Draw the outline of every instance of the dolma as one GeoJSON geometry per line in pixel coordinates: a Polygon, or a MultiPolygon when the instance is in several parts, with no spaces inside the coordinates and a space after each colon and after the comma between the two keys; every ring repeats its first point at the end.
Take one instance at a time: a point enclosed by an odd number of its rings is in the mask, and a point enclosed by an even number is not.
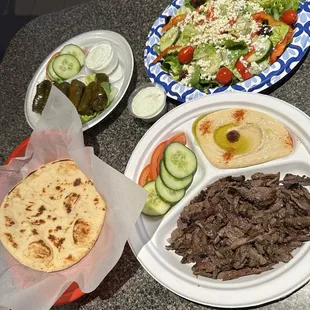
{"type": "Polygon", "coordinates": [[[63,93],[68,97],[69,97],[69,91],[70,83],[66,82],[59,83],[55,81],[53,83],[54,87],[55,86],[63,93]]]}
{"type": "Polygon", "coordinates": [[[97,84],[101,84],[103,82],[109,82],[109,78],[108,75],[107,75],[104,73],[98,73],[97,72],[96,77],[95,79],[97,84]]]}
{"type": "Polygon", "coordinates": [[[59,89],[68,97],[69,97],[69,93],[70,83],[66,82],[64,82],[60,84],[60,88],[59,89]]]}
{"type": "Polygon", "coordinates": [[[91,103],[91,106],[94,111],[98,112],[104,110],[107,104],[108,100],[107,94],[106,93],[102,86],[100,84],[96,84],[96,87],[93,95],[93,99],[91,103]]]}
{"type": "Polygon", "coordinates": [[[69,96],[68,96],[70,100],[74,105],[77,109],[78,107],[85,88],[85,84],[82,82],[78,80],[74,79],[71,83],[69,89],[69,96]]]}
{"type": "Polygon", "coordinates": [[[78,113],[81,115],[89,115],[93,114],[93,112],[90,105],[93,99],[93,96],[95,92],[96,87],[96,83],[95,82],[91,82],[85,89],[84,91],[78,107],[78,113]]]}
{"type": "Polygon", "coordinates": [[[33,102],[32,107],[32,111],[41,114],[45,106],[49,96],[52,85],[52,84],[49,80],[45,80],[43,81],[37,85],[36,89],[36,93],[33,102]]]}

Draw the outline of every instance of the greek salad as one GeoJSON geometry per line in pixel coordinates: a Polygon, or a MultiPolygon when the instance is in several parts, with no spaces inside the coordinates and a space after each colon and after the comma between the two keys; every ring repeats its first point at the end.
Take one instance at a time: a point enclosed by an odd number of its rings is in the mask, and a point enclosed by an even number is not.
{"type": "Polygon", "coordinates": [[[297,20],[298,0],[189,0],[185,0],[183,5],[179,8],[176,15],[166,18],[166,23],[162,29],[162,36],[158,45],[154,45],[154,50],[159,54],[154,63],[161,62],[162,69],[169,73],[173,79],[192,87],[203,89],[207,92],[209,88],[233,84],[246,80],[258,74],[275,62],[283,53],[293,36],[293,26],[297,20]]]}

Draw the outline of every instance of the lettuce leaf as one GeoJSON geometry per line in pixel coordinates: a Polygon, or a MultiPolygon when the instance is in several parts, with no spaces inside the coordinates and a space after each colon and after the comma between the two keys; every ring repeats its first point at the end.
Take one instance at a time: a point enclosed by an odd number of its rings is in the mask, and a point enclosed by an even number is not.
{"type": "Polygon", "coordinates": [[[269,38],[271,41],[274,47],[275,47],[278,42],[282,41],[287,34],[289,30],[289,26],[287,25],[282,25],[278,26],[274,26],[272,32],[272,33],[269,38]]]}
{"type": "Polygon", "coordinates": [[[90,115],[80,115],[80,117],[82,124],[83,124],[89,121],[94,118],[99,114],[100,114],[100,112],[96,112],[90,115]]]}
{"type": "Polygon", "coordinates": [[[117,88],[110,85],[111,84],[107,82],[103,82],[102,84],[101,82],[101,85],[105,91],[107,95],[108,99],[107,105],[106,108],[111,104],[116,95],[118,91],[118,89],[117,88]]]}
{"type": "Polygon", "coordinates": [[[93,75],[88,75],[84,77],[84,81],[83,81],[86,86],[92,82],[95,82],[96,78],[96,74],[91,74],[93,75]]]}
{"type": "Polygon", "coordinates": [[[193,25],[188,24],[188,25],[185,26],[183,31],[182,32],[180,37],[176,43],[176,45],[185,46],[189,44],[192,37],[196,35],[198,32],[193,25]]]}
{"type": "Polygon", "coordinates": [[[244,49],[248,46],[247,45],[244,40],[240,41],[234,41],[229,39],[225,41],[225,47],[230,50],[237,50],[244,49]]]}
{"type": "Polygon", "coordinates": [[[173,75],[179,75],[182,71],[182,67],[183,67],[178,60],[178,57],[173,55],[168,55],[168,56],[164,58],[164,62],[163,65],[162,65],[165,70],[166,71],[170,72],[171,71],[173,75]]]}
{"type": "Polygon", "coordinates": [[[216,54],[216,50],[214,46],[215,45],[209,44],[204,44],[200,45],[195,49],[193,59],[196,60],[207,58],[209,58],[216,54]]]}
{"type": "Polygon", "coordinates": [[[190,11],[188,11],[188,7],[187,7],[184,5],[183,5],[177,10],[176,15],[176,16],[182,14],[186,14],[190,11]]]}
{"type": "Polygon", "coordinates": [[[224,60],[228,63],[227,67],[231,70],[233,70],[238,59],[248,53],[248,47],[244,47],[246,48],[232,50],[228,51],[223,51],[223,55],[222,56],[224,60]]]}
{"type": "Polygon", "coordinates": [[[189,86],[190,84],[193,88],[194,86],[194,85],[198,84],[200,79],[200,68],[197,64],[194,68],[194,70],[190,77],[189,82],[189,86]]]}
{"type": "Polygon", "coordinates": [[[192,5],[190,0],[185,0],[183,4],[186,8],[188,8],[192,11],[195,9],[192,5]]]}
{"type": "Polygon", "coordinates": [[[289,9],[297,10],[299,6],[299,1],[297,0],[260,0],[260,4],[265,10],[268,14],[272,15],[275,19],[280,20],[280,18],[283,12],[289,9]]]}

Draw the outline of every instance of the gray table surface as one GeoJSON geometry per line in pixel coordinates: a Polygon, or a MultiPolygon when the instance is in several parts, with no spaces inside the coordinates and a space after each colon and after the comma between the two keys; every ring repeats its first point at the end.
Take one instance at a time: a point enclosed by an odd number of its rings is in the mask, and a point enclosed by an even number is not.
{"type": "MultiPolygon", "coordinates": [[[[129,114],[126,107],[128,97],[136,86],[148,81],[143,64],[143,50],[148,31],[158,16],[169,3],[169,0],[144,0],[139,2],[126,0],[113,1],[109,0],[95,0],[87,3],[35,19],[23,28],[15,37],[10,44],[0,68],[0,119],[0,139],[1,143],[0,158],[2,164],[17,145],[31,134],[31,130],[26,121],[24,114],[24,99],[28,85],[34,73],[41,63],[50,52],[63,42],[83,32],[100,29],[112,30],[121,34],[127,39],[132,48],[135,61],[135,67],[133,77],[128,90],[120,104],[108,118],[84,134],[86,144],[95,147],[95,152],[100,158],[119,171],[124,172],[127,163],[134,148],[149,126],[134,120],[129,114]]],[[[186,300],[176,295],[160,285],[142,268],[127,244],[122,257],[114,268],[95,291],[68,305],[57,307],[62,310],[86,309],[211,309],[186,300]]],[[[310,89],[309,85],[310,67],[310,57],[306,57],[296,72],[285,82],[268,92],[272,96],[282,99],[296,106],[310,115],[310,89]]],[[[310,285],[308,284],[287,298],[277,302],[262,306],[255,309],[281,310],[292,309],[301,310],[310,308],[310,285]]],[[[176,107],[176,102],[169,101],[169,109],[176,107]]]]}

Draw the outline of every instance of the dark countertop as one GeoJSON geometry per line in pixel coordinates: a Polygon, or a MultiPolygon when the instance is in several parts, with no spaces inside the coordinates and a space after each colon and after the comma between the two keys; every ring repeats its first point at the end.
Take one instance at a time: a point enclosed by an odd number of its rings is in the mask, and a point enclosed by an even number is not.
{"type": "MultiPolygon", "coordinates": [[[[99,29],[111,30],[122,34],[128,41],[132,48],[135,60],[135,68],[132,80],[128,90],[120,104],[106,120],[84,133],[86,145],[94,146],[96,154],[107,163],[123,173],[127,163],[134,148],[149,126],[134,120],[129,114],[126,108],[128,96],[134,88],[144,82],[148,81],[143,64],[143,48],[149,29],[158,16],[170,2],[169,0],[150,1],[146,0],[140,2],[124,0],[117,1],[105,0],[94,0],[94,1],[35,19],[18,32],[10,44],[0,68],[0,78],[1,106],[0,139],[1,143],[0,158],[2,164],[17,145],[31,134],[32,130],[27,124],[24,114],[24,99],[28,85],[37,68],[50,52],[60,44],[74,36],[84,32],[99,29]]],[[[94,292],[84,296],[74,303],[58,308],[63,310],[78,309],[209,309],[179,297],[157,283],[140,265],[131,251],[127,244],[119,262],[94,292]]],[[[273,96],[282,99],[295,105],[310,115],[310,89],[309,85],[310,69],[310,57],[306,57],[297,71],[284,85],[280,85],[269,94],[273,96]]],[[[258,309],[278,310],[291,309],[300,310],[309,308],[310,300],[310,286],[309,284],[284,300],[261,307],[258,309]]],[[[170,108],[174,107],[175,103],[170,102],[170,108]]]]}

